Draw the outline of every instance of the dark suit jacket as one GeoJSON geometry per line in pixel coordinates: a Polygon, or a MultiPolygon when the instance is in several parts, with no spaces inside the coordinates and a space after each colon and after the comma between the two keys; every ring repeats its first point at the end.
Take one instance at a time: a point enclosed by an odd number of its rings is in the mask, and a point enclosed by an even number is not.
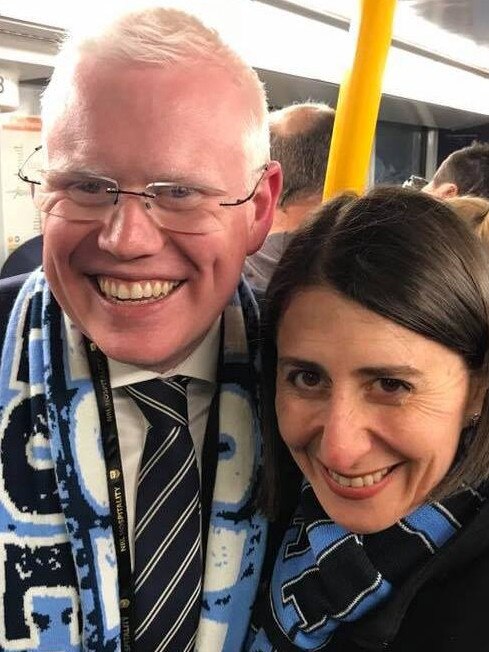
{"type": "Polygon", "coordinates": [[[43,237],[39,235],[25,242],[9,255],[2,267],[0,277],[5,278],[31,272],[37,267],[41,265],[42,259],[42,255],[43,237]]]}
{"type": "Polygon", "coordinates": [[[1,350],[10,313],[16,297],[19,292],[21,287],[29,275],[30,274],[22,274],[1,280],[0,281],[0,350],[1,350]]]}

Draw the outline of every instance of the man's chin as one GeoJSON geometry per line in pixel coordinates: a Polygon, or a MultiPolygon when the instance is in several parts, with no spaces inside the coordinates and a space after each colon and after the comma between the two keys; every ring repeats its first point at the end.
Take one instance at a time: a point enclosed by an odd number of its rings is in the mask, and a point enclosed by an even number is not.
{"type": "Polygon", "coordinates": [[[186,355],[182,357],[174,354],[170,355],[169,352],[149,352],[140,350],[144,347],[139,347],[139,351],[131,351],[126,349],[122,351],[108,347],[99,347],[107,357],[120,363],[157,371],[165,371],[175,366],[180,361],[186,357],[186,355]]]}
{"type": "Polygon", "coordinates": [[[134,366],[161,373],[167,372],[185,360],[194,349],[196,345],[167,347],[151,347],[147,341],[147,337],[141,336],[138,345],[130,346],[122,341],[121,345],[116,345],[112,342],[100,342],[97,344],[102,352],[110,359],[120,363],[134,366]]]}

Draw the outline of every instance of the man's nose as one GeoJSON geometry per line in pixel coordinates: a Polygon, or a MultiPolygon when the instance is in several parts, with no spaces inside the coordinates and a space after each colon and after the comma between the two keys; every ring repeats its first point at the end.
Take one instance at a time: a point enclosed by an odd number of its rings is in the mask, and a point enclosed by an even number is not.
{"type": "Polygon", "coordinates": [[[356,469],[359,469],[364,457],[372,450],[375,429],[372,410],[360,397],[355,397],[350,393],[333,391],[329,398],[323,414],[323,432],[320,444],[320,455],[322,463],[329,468],[341,473],[354,473],[356,469]]]}
{"type": "Polygon", "coordinates": [[[127,194],[117,196],[117,202],[113,207],[111,217],[105,221],[98,237],[98,246],[103,250],[122,260],[130,260],[139,257],[153,255],[157,253],[165,243],[166,233],[153,218],[151,214],[152,208],[148,198],[127,194]]]}

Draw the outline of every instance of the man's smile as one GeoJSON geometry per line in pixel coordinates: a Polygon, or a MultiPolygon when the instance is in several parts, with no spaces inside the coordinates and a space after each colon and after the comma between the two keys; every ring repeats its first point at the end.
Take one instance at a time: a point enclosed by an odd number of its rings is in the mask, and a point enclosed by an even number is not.
{"type": "Polygon", "coordinates": [[[98,285],[103,295],[111,300],[116,299],[120,301],[152,301],[167,297],[173,291],[184,281],[178,280],[161,280],[147,279],[136,281],[131,281],[119,279],[113,277],[99,276],[97,279],[98,285]]]}

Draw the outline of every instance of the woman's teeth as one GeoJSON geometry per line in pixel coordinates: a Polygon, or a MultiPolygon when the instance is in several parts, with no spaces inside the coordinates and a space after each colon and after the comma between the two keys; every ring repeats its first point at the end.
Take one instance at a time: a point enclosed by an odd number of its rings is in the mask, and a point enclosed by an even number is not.
{"type": "Polygon", "coordinates": [[[385,477],[392,467],[389,467],[373,473],[360,476],[350,477],[343,476],[329,469],[328,468],[328,473],[340,486],[358,488],[372,486],[380,482],[385,477]]]}
{"type": "Polygon", "coordinates": [[[103,277],[98,277],[97,282],[102,293],[109,298],[115,298],[119,300],[141,300],[156,299],[168,296],[182,281],[156,281],[152,280],[135,282],[122,281],[110,279],[103,277]]]}

